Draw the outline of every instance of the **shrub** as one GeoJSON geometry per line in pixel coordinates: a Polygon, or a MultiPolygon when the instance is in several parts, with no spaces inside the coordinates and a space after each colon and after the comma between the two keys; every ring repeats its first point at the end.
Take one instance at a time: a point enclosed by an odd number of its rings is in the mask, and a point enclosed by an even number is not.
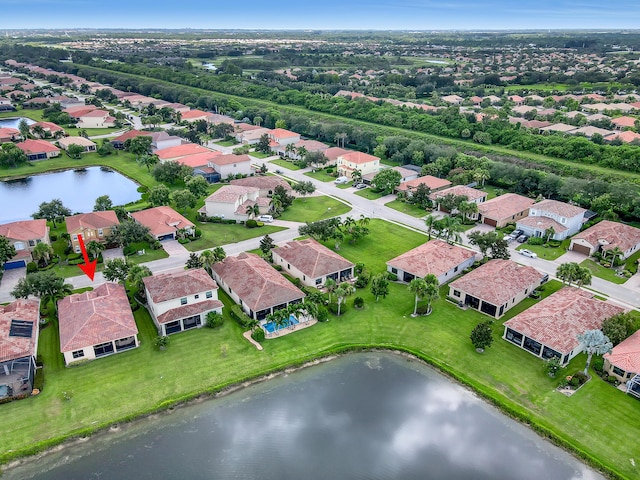
{"type": "Polygon", "coordinates": [[[550,240],[547,242],[550,247],[556,248],[560,247],[562,242],[557,240],[550,240]]]}
{"type": "MultiPolygon", "coordinates": [[[[333,302],[329,304],[329,310],[330,310],[332,314],[337,315],[338,313],[338,306],[337,302],[333,302]]],[[[343,301],[340,307],[340,315],[342,315],[347,311],[347,307],[346,302],[343,301]]]]}
{"type": "Polygon", "coordinates": [[[616,377],[611,375],[609,375],[606,380],[607,380],[608,383],[614,384],[618,381],[616,377]]]}
{"type": "Polygon", "coordinates": [[[358,264],[357,262],[354,268],[354,273],[357,277],[358,276],[363,272],[365,267],[364,263],[360,262],[358,264]]]}
{"type": "Polygon", "coordinates": [[[363,271],[357,278],[355,282],[354,281],[354,286],[359,289],[365,288],[368,284],[370,280],[370,274],[365,271],[363,271]]]}
{"type": "Polygon", "coordinates": [[[156,240],[152,243],[151,243],[150,247],[155,250],[158,250],[162,248],[162,245],[160,241],[156,240]]]}
{"type": "Polygon", "coordinates": [[[53,242],[57,241],[58,239],[58,235],[56,234],[50,234],[50,241],[53,242]]]}
{"type": "Polygon", "coordinates": [[[493,321],[487,320],[476,325],[472,331],[470,337],[472,343],[476,349],[486,349],[492,344],[493,340],[493,335],[491,327],[493,321]]]}
{"type": "Polygon", "coordinates": [[[594,370],[598,372],[602,372],[603,371],[604,363],[604,359],[601,357],[597,356],[592,359],[591,365],[594,369],[594,370]]]}
{"type": "Polygon", "coordinates": [[[81,259],[83,258],[81,253],[73,253],[68,255],[67,256],[67,260],[72,260],[81,259]]]}
{"type": "Polygon", "coordinates": [[[356,308],[360,309],[364,307],[364,299],[361,297],[355,297],[353,303],[354,308],[356,308]]]}
{"type": "Polygon", "coordinates": [[[584,384],[588,379],[588,377],[582,371],[578,371],[571,377],[573,378],[577,378],[579,382],[580,385],[584,384]]]}
{"type": "Polygon", "coordinates": [[[70,234],[66,232],[64,232],[61,234],[61,238],[68,240],[70,238],[70,234]]]}
{"type": "Polygon", "coordinates": [[[206,322],[206,326],[210,328],[218,328],[222,326],[224,322],[224,316],[219,313],[214,311],[207,313],[206,322]]]}
{"type": "Polygon", "coordinates": [[[556,356],[551,357],[553,358],[548,359],[545,363],[545,368],[546,372],[549,376],[554,377],[561,367],[560,359],[556,356]]]}
{"type": "Polygon", "coordinates": [[[333,167],[327,167],[325,170],[327,174],[330,174],[334,172],[334,171],[333,167]]]}
{"type": "Polygon", "coordinates": [[[580,385],[580,381],[578,377],[574,375],[569,382],[569,384],[573,387],[577,387],[580,385]]]}
{"type": "Polygon", "coordinates": [[[398,280],[398,276],[397,275],[392,273],[388,273],[387,276],[388,280],[391,281],[396,281],[398,280]]]}
{"type": "Polygon", "coordinates": [[[298,288],[301,288],[303,286],[302,281],[298,278],[297,277],[292,279],[292,283],[298,288]]]}
{"type": "Polygon", "coordinates": [[[284,268],[280,265],[277,264],[272,266],[278,271],[282,271],[283,269],[284,268]]]}
{"type": "Polygon", "coordinates": [[[502,233],[506,234],[510,234],[511,233],[516,229],[516,225],[512,223],[508,223],[502,230],[502,233]]]}
{"type": "Polygon", "coordinates": [[[35,370],[35,375],[34,379],[33,388],[38,390],[43,391],[44,385],[44,370],[43,368],[39,368],[35,370]]]}
{"type": "Polygon", "coordinates": [[[256,228],[258,225],[257,221],[253,219],[249,219],[251,220],[247,220],[245,224],[247,228],[256,228]]]}
{"type": "Polygon", "coordinates": [[[190,241],[188,238],[181,238],[177,240],[179,241],[178,242],[183,245],[191,242],[190,241]]]}
{"type": "Polygon", "coordinates": [[[27,274],[37,272],[38,268],[37,264],[34,262],[29,262],[27,265],[26,270],[27,274]]]}
{"type": "Polygon", "coordinates": [[[251,335],[252,339],[259,343],[265,340],[265,334],[264,330],[260,327],[256,327],[252,330],[251,335]]]}
{"type": "Polygon", "coordinates": [[[200,238],[202,235],[202,230],[198,228],[195,228],[194,235],[195,238],[200,238]]]}
{"type": "Polygon", "coordinates": [[[232,319],[238,323],[241,327],[246,328],[252,323],[252,319],[249,318],[239,305],[233,305],[229,310],[230,315],[232,319]]]}
{"type": "Polygon", "coordinates": [[[322,305],[318,305],[318,309],[317,313],[316,318],[318,322],[326,322],[328,319],[328,312],[327,308],[322,305]]]}
{"type": "Polygon", "coordinates": [[[528,244],[531,245],[543,245],[545,242],[543,238],[541,237],[530,237],[527,241],[528,244]]]}
{"type": "Polygon", "coordinates": [[[170,342],[170,338],[167,336],[160,336],[160,335],[156,337],[155,342],[155,346],[159,348],[160,349],[164,349],[168,346],[170,342]]]}

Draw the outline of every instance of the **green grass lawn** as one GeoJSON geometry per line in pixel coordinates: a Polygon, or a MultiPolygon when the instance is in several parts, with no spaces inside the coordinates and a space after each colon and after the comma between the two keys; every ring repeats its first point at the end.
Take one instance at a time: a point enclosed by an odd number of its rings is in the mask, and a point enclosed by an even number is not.
{"type": "Polygon", "coordinates": [[[43,109],[22,109],[18,108],[18,110],[14,112],[0,112],[0,119],[9,118],[13,118],[24,117],[29,118],[37,122],[44,121],[43,114],[43,109]]]}
{"type": "Polygon", "coordinates": [[[333,198],[324,195],[305,198],[296,198],[293,203],[278,219],[282,220],[304,222],[313,222],[341,215],[350,211],[351,207],[333,198]]]}
{"type": "Polygon", "coordinates": [[[169,256],[163,248],[155,250],[149,247],[144,249],[144,255],[139,255],[135,253],[126,257],[129,262],[135,264],[139,264],[161,259],[166,258],[169,256]]]}
{"type": "Polygon", "coordinates": [[[323,168],[322,170],[316,171],[310,171],[303,174],[307,176],[323,182],[331,182],[333,181],[337,178],[326,173],[326,172],[323,168]]]}
{"type": "Polygon", "coordinates": [[[593,276],[603,279],[616,284],[621,284],[625,283],[629,279],[616,275],[616,271],[605,267],[597,263],[590,259],[586,259],[580,263],[581,266],[586,267],[590,270],[593,276]]]}
{"type": "Polygon", "coordinates": [[[423,209],[415,205],[410,204],[406,202],[402,202],[398,200],[392,200],[394,201],[386,202],[385,206],[406,214],[419,218],[426,216],[427,212],[423,209]]]}
{"type": "Polygon", "coordinates": [[[277,160],[272,160],[268,163],[271,163],[284,168],[295,171],[295,170],[299,170],[302,168],[292,162],[282,159],[275,159],[277,160]]]}
{"type": "Polygon", "coordinates": [[[235,140],[226,140],[224,141],[214,142],[218,145],[225,147],[232,147],[230,146],[238,145],[238,142],[235,140]]]}
{"type": "Polygon", "coordinates": [[[354,193],[357,195],[370,200],[375,200],[380,198],[384,196],[385,195],[381,192],[377,192],[375,191],[371,188],[365,188],[354,193]]]}
{"type": "Polygon", "coordinates": [[[196,222],[197,227],[202,231],[202,236],[198,239],[190,242],[184,245],[186,249],[193,252],[227,244],[234,243],[277,232],[286,228],[267,225],[262,227],[250,229],[240,224],[230,224],[206,223],[196,222]]]}
{"type": "Polygon", "coordinates": [[[102,135],[116,134],[126,129],[124,128],[118,128],[112,127],[114,128],[88,128],[84,129],[74,128],[65,128],[68,134],[72,136],[78,136],[80,132],[84,130],[87,134],[90,137],[102,135]]]}
{"type": "MultiPolygon", "coordinates": [[[[526,423],[554,433],[556,439],[627,478],[638,478],[638,468],[628,460],[637,457],[637,433],[640,429],[639,403],[595,376],[570,398],[553,391],[559,380],[549,378],[544,372],[541,360],[501,339],[503,322],[494,322],[494,344],[482,354],[476,353],[468,338],[473,327],[488,317],[474,311],[464,311],[443,299],[435,300],[431,316],[411,318],[414,300],[406,285],[391,283],[388,297],[376,303],[368,288],[357,292],[365,301],[364,312],[352,308],[353,296],[348,299],[345,315],[301,331],[264,342],[264,351],[258,351],[242,338],[240,328],[229,319],[228,307],[224,309],[225,324],[218,330],[204,328],[173,335],[168,350],[161,352],[152,346],[157,331],[144,308],[135,312],[141,343],[140,348],[71,368],[64,368],[59,348],[58,330],[55,323],[41,330],[39,345],[45,364],[45,387],[39,396],[3,405],[3,434],[0,438],[0,460],[7,460],[17,452],[29,452],[48,445],[47,440],[70,435],[81,436],[92,430],[131,418],[137,414],[156,410],[206,391],[213,392],[225,386],[316,357],[351,347],[400,348],[418,355],[446,370],[459,381],[472,385],[476,391],[502,405],[526,423]],[[70,392],[71,400],[65,400],[61,392],[70,392]]],[[[363,262],[373,271],[380,271],[387,260],[423,242],[425,237],[379,220],[370,223],[371,235],[355,245],[343,244],[339,252],[350,260],[363,262]]],[[[584,367],[585,356],[580,354],[558,378],[584,367]]],[[[220,299],[229,307],[231,301],[220,291],[220,299]]],[[[556,288],[551,281],[544,291],[556,288]]]]}
{"type": "Polygon", "coordinates": [[[263,159],[268,158],[274,156],[274,154],[272,153],[266,153],[255,151],[253,151],[248,154],[251,156],[259,159],[263,159]]]}
{"type": "Polygon", "coordinates": [[[516,250],[527,249],[537,254],[539,258],[550,260],[554,260],[566,253],[570,243],[570,240],[564,240],[560,246],[561,247],[546,247],[543,245],[532,245],[525,243],[519,246],[516,250]]]}

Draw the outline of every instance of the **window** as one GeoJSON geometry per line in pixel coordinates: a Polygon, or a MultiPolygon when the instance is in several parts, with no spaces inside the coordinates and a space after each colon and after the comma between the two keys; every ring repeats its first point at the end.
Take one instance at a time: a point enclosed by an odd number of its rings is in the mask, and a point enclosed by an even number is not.
{"type": "Polygon", "coordinates": [[[181,305],[186,305],[187,303],[187,298],[185,297],[181,298],[180,301],[181,305]]]}
{"type": "Polygon", "coordinates": [[[306,281],[306,277],[307,276],[303,275],[303,281],[306,281]]]}
{"type": "Polygon", "coordinates": [[[15,242],[14,244],[14,248],[17,250],[24,250],[25,248],[25,246],[23,242],[15,242]]]}
{"type": "Polygon", "coordinates": [[[564,224],[566,224],[566,221],[567,219],[563,217],[561,219],[561,223],[564,224]]]}
{"type": "Polygon", "coordinates": [[[75,359],[81,358],[85,356],[84,350],[77,350],[72,352],[72,357],[75,359]]]}
{"type": "Polygon", "coordinates": [[[315,280],[315,284],[318,285],[320,285],[322,281],[322,280],[323,279],[319,278],[315,280]]]}
{"type": "Polygon", "coordinates": [[[290,270],[290,264],[287,264],[287,269],[290,270]]]}
{"type": "Polygon", "coordinates": [[[459,297],[461,296],[461,292],[457,290],[455,290],[454,289],[453,294],[455,297],[459,297]]]}
{"type": "Polygon", "coordinates": [[[207,299],[212,298],[212,291],[207,291],[206,293],[206,297],[207,299]]]}
{"type": "Polygon", "coordinates": [[[195,299],[199,299],[199,294],[195,294],[194,297],[195,299]]]}
{"type": "Polygon", "coordinates": [[[457,272],[459,267],[457,265],[454,269],[454,272],[457,272]]]}
{"type": "Polygon", "coordinates": [[[103,229],[99,229],[98,231],[98,235],[101,236],[103,236],[103,229]]]}
{"type": "Polygon", "coordinates": [[[76,234],[75,233],[72,237],[73,240],[76,241],[78,240],[78,235],[76,234]]]}
{"type": "Polygon", "coordinates": [[[624,377],[624,376],[626,372],[618,367],[614,366],[613,369],[613,373],[619,376],[624,377]]]}
{"type": "Polygon", "coordinates": [[[391,273],[395,274],[399,273],[398,272],[397,268],[391,268],[391,273]]]}
{"type": "Polygon", "coordinates": [[[81,253],[81,250],[79,246],[76,246],[75,249],[75,253],[81,253]]]}
{"type": "Polygon", "coordinates": [[[35,241],[33,240],[29,240],[29,246],[35,246],[35,241]]]}

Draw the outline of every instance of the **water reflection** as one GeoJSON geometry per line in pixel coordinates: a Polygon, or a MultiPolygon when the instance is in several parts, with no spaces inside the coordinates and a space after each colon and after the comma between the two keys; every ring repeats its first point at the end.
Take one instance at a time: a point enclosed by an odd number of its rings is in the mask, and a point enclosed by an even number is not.
{"type": "Polygon", "coordinates": [[[95,438],[72,452],[81,457],[73,461],[64,458],[70,451],[51,455],[36,465],[6,473],[8,478],[23,478],[29,474],[38,479],[86,478],[96,476],[103,478],[176,478],[343,479],[347,478],[396,479],[590,479],[601,478],[565,453],[544,441],[522,426],[503,416],[470,393],[416,362],[408,363],[398,356],[361,354],[344,358],[251,388],[222,399],[188,407],[157,420],[142,422],[122,432],[95,438]]]}

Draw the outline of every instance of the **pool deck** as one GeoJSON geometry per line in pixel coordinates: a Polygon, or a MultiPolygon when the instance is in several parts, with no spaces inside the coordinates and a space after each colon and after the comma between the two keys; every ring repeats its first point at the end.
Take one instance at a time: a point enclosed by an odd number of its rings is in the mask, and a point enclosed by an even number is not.
{"type": "Polygon", "coordinates": [[[286,335],[302,329],[307,328],[318,322],[315,318],[308,318],[303,321],[301,321],[297,324],[285,327],[275,331],[272,333],[266,332],[266,339],[271,339],[286,335]]]}

